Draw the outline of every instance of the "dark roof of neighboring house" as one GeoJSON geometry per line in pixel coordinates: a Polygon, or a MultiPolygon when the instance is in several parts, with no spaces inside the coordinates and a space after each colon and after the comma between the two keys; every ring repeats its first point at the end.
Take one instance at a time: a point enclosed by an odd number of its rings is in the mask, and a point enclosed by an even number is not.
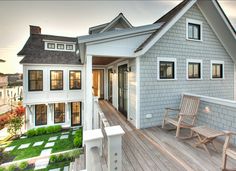
{"type": "Polygon", "coordinates": [[[140,51],[141,50],[156,36],[163,28],[167,23],[169,23],[170,20],[175,17],[184,6],[187,5],[190,0],[185,0],[183,1],[167,13],[159,19],[158,20],[154,22],[154,24],[163,22],[164,24],[158,29],[149,36],[135,51],[136,52],[140,51]]]}
{"type": "Polygon", "coordinates": [[[79,56],[74,52],[56,51],[48,50],[44,50],[44,41],[42,40],[62,41],[69,42],[77,42],[77,38],[67,37],[49,35],[37,34],[31,34],[27,41],[22,49],[17,55],[22,56],[24,55],[24,58],[19,62],[22,63],[26,63],[47,64],[81,64],[79,56]]]}

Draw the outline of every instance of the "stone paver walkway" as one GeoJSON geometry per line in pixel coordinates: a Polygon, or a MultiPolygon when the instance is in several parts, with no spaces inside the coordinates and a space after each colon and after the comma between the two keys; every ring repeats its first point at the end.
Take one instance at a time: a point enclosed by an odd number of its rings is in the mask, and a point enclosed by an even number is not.
{"type": "Polygon", "coordinates": [[[31,143],[26,143],[28,144],[23,144],[18,147],[18,149],[24,149],[29,147],[31,143]]]}
{"type": "Polygon", "coordinates": [[[45,142],[43,141],[38,141],[40,142],[35,142],[33,145],[33,147],[39,146],[43,144],[45,142]]]}
{"type": "Polygon", "coordinates": [[[49,162],[49,158],[45,158],[43,159],[38,160],[35,162],[35,166],[34,170],[44,169],[48,166],[49,162]]]}
{"type": "Polygon", "coordinates": [[[61,135],[69,134],[69,132],[64,132],[60,134],[63,134],[61,135]]]}
{"type": "Polygon", "coordinates": [[[60,171],[60,168],[55,168],[57,169],[51,169],[48,171],[60,171]]]}
{"type": "Polygon", "coordinates": [[[52,150],[51,148],[49,149],[45,149],[41,151],[40,156],[50,155],[52,150]]]}
{"type": "Polygon", "coordinates": [[[65,166],[64,169],[64,171],[69,171],[69,166],[65,166]]]}
{"type": "Polygon", "coordinates": [[[68,135],[63,135],[59,138],[62,140],[62,139],[66,139],[70,136],[68,135]]]}
{"type": "Polygon", "coordinates": [[[6,147],[4,150],[4,152],[8,152],[13,150],[16,146],[9,146],[11,147],[6,147]]]}
{"type": "Polygon", "coordinates": [[[55,142],[48,142],[45,146],[45,148],[52,147],[55,145],[55,142]]]}
{"type": "Polygon", "coordinates": [[[53,136],[55,137],[50,137],[48,141],[53,141],[57,140],[58,136],[53,136]]]}

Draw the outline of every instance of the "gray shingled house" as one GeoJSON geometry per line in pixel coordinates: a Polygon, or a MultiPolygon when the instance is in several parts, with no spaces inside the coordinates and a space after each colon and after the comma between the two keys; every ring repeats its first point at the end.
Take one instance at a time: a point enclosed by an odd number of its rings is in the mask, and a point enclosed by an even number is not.
{"type": "Polygon", "coordinates": [[[38,121],[44,124],[61,124],[65,126],[82,125],[87,129],[93,129],[93,96],[108,100],[112,106],[125,116],[129,122],[137,128],[143,128],[161,124],[163,117],[164,108],[168,106],[178,106],[182,93],[192,93],[201,96],[206,96],[231,100],[235,99],[235,87],[236,38],[235,31],[217,1],[213,0],[206,1],[200,0],[185,0],[152,24],[138,27],[132,26],[122,13],[108,23],[89,28],[89,35],[70,38],[42,35],[38,27],[30,27],[38,32],[33,32],[19,55],[24,55],[22,62],[24,69],[24,93],[25,99],[24,103],[27,108],[27,115],[31,122],[29,127],[37,126],[38,121]]]}

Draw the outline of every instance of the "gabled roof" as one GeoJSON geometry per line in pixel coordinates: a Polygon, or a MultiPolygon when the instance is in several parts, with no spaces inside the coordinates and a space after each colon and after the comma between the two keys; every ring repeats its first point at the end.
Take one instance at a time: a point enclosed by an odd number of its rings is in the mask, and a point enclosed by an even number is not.
{"type": "Polygon", "coordinates": [[[107,23],[92,27],[89,28],[89,34],[90,34],[94,31],[96,31],[96,33],[102,33],[108,31],[118,23],[118,22],[122,22],[124,28],[132,28],[133,26],[131,24],[123,14],[124,13],[118,13],[120,14],[111,21],[112,22],[107,23]]]}
{"type": "Polygon", "coordinates": [[[166,23],[162,25],[162,27],[151,34],[135,51],[135,54],[138,56],[143,54],[166,33],[194,4],[197,4],[203,14],[204,15],[214,31],[227,51],[234,61],[235,63],[236,61],[236,50],[235,46],[236,42],[236,37],[235,30],[229,20],[225,14],[217,1],[218,0],[184,0],[178,5],[158,20],[154,23],[162,22],[166,23]]]}
{"type": "Polygon", "coordinates": [[[72,42],[76,43],[77,39],[77,38],[50,35],[36,34],[31,34],[21,51],[16,55],[20,56],[24,56],[24,58],[19,62],[21,63],[42,64],[80,64],[79,57],[75,52],[58,51],[54,51],[44,50],[44,40],[60,41],[67,42],[72,42]]]}
{"type": "Polygon", "coordinates": [[[154,22],[154,24],[162,22],[163,22],[165,23],[161,26],[162,27],[158,29],[147,38],[135,51],[136,52],[137,52],[143,49],[157,34],[163,29],[165,25],[169,23],[171,20],[172,19],[181,11],[186,4],[188,4],[189,0],[185,0],[183,1],[178,5],[171,10],[159,19],[158,20],[154,22]]]}

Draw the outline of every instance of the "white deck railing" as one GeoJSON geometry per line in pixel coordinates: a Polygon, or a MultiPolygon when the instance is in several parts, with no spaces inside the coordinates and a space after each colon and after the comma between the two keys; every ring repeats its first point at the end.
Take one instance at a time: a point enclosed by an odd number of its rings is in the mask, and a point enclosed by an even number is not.
{"type": "MultiPolygon", "coordinates": [[[[122,169],[122,140],[121,136],[125,133],[124,132],[120,125],[116,126],[110,126],[110,125],[107,119],[101,109],[99,105],[98,99],[94,96],[93,113],[93,130],[85,131],[84,136],[84,143],[86,146],[86,171],[90,171],[94,170],[94,166],[97,165],[94,161],[98,161],[101,162],[101,160],[91,160],[95,158],[96,158],[94,150],[93,151],[94,147],[98,148],[99,150],[98,149],[100,156],[104,158],[107,166],[105,170],[111,171],[115,170],[117,171],[121,171],[122,169]]],[[[100,169],[100,165],[99,163],[99,167],[100,169]]]]}

